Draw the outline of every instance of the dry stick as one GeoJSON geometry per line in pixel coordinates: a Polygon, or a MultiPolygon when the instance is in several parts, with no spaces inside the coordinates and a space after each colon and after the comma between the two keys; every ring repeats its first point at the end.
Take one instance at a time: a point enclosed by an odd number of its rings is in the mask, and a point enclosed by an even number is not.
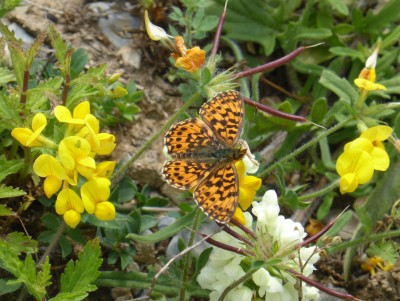
{"type": "Polygon", "coordinates": [[[70,73],[66,74],[64,87],[62,97],[62,105],[65,106],[66,104],[68,94],[70,85],[70,74],[68,74],[70,73]]]}
{"type": "Polygon", "coordinates": [[[223,24],[226,16],[226,12],[228,0],[225,3],[224,9],[223,12],[220,17],[219,22],[217,26],[214,38],[212,50],[211,49],[210,56],[211,58],[215,57],[216,54],[218,50],[222,29],[223,24]]]}
{"type": "Polygon", "coordinates": [[[236,226],[242,230],[244,232],[251,236],[255,239],[257,238],[255,233],[251,230],[241,224],[241,223],[234,219],[232,219],[231,218],[230,223],[236,226]]]}
{"type": "Polygon", "coordinates": [[[155,275],[149,288],[148,295],[146,299],[149,300],[151,296],[151,294],[158,279],[161,275],[161,274],[165,272],[170,265],[178,258],[182,256],[201,244],[215,234],[221,230],[219,228],[218,231],[210,234],[204,237],[196,243],[189,247],[184,250],[178,254],[172,257],[163,268],[161,268],[159,272],[155,275]]]}
{"type": "Polygon", "coordinates": [[[349,294],[343,293],[338,292],[328,288],[313,280],[303,275],[292,269],[288,269],[287,271],[300,280],[310,285],[315,287],[320,290],[330,295],[340,298],[344,300],[348,300],[361,301],[363,301],[349,294]]]}
{"type": "Polygon", "coordinates": [[[231,246],[221,242],[215,240],[211,238],[206,238],[206,236],[202,234],[199,234],[203,237],[207,239],[205,240],[210,244],[217,247],[225,250],[228,251],[239,254],[239,255],[248,256],[256,256],[256,254],[254,252],[241,248],[231,246]]]}
{"type": "Polygon", "coordinates": [[[232,229],[225,225],[221,228],[230,235],[235,238],[252,247],[254,247],[254,245],[250,240],[236,232],[232,229]]]}

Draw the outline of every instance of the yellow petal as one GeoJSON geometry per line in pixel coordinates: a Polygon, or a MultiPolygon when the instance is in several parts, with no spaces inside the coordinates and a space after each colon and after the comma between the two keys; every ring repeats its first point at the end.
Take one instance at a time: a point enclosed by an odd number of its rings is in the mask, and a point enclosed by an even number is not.
{"type": "Polygon", "coordinates": [[[39,131],[40,134],[44,128],[45,128],[47,124],[47,120],[44,114],[42,113],[37,113],[34,117],[32,121],[32,130],[36,132],[37,131],[39,131]]]}
{"type": "Polygon", "coordinates": [[[64,215],[63,217],[66,224],[70,227],[74,229],[79,223],[81,219],[81,214],[78,212],[74,210],[68,210],[64,215]]]}
{"type": "Polygon", "coordinates": [[[89,101],[83,101],[76,106],[73,112],[73,118],[76,119],[84,120],[87,115],[90,114],[90,105],[89,101]]]}
{"type": "Polygon", "coordinates": [[[368,91],[381,90],[387,90],[386,87],[380,84],[377,84],[369,80],[360,78],[358,78],[354,80],[355,85],[360,88],[368,91]]]}
{"type": "Polygon", "coordinates": [[[85,209],[89,214],[93,214],[97,205],[97,203],[104,202],[108,200],[110,194],[109,181],[108,179],[101,178],[97,178],[89,181],[82,185],[81,189],[81,193],[82,199],[85,209]]]}
{"type": "Polygon", "coordinates": [[[67,176],[64,169],[61,164],[57,159],[50,155],[46,154],[41,154],[35,161],[33,167],[34,172],[39,176],[42,177],[46,177],[50,175],[54,176],[61,180],[65,179],[68,177],[67,176]]]}
{"type": "Polygon", "coordinates": [[[340,191],[342,194],[346,193],[350,193],[354,191],[358,187],[358,183],[356,175],[353,173],[350,173],[346,174],[340,178],[340,191]]]}
{"type": "Polygon", "coordinates": [[[75,191],[71,189],[67,188],[68,189],[64,189],[58,194],[56,202],[55,207],[57,214],[62,215],[69,210],[74,210],[80,213],[84,212],[84,208],[82,202],[82,201],[75,191]]]}
{"type": "Polygon", "coordinates": [[[246,222],[245,219],[243,211],[238,207],[237,207],[232,219],[233,219],[239,222],[240,224],[245,225],[246,222]]]}
{"type": "Polygon", "coordinates": [[[114,149],[116,145],[115,140],[115,136],[111,134],[105,133],[101,133],[97,135],[98,143],[99,141],[99,146],[95,148],[93,148],[93,151],[97,153],[99,155],[109,155],[114,149]]]}
{"type": "Polygon", "coordinates": [[[379,125],[368,129],[361,134],[360,137],[365,138],[372,142],[377,141],[383,141],[389,138],[393,131],[391,127],[383,125],[379,125]]]}
{"type": "Polygon", "coordinates": [[[338,159],[336,163],[336,169],[339,175],[343,177],[347,174],[355,174],[357,180],[359,184],[363,184],[367,182],[373,177],[374,167],[371,156],[366,152],[362,150],[356,149],[351,149],[344,152],[338,159]]]}
{"type": "Polygon", "coordinates": [[[47,176],[44,182],[44,190],[47,197],[47,198],[51,198],[53,194],[54,194],[60,189],[63,181],[54,176],[50,175],[51,176],[47,176]]]}
{"type": "Polygon", "coordinates": [[[116,163],[116,161],[103,161],[96,166],[96,174],[99,178],[100,177],[110,178],[114,170],[116,163]]]}
{"type": "Polygon", "coordinates": [[[110,202],[106,201],[105,202],[101,202],[96,205],[96,208],[94,213],[97,219],[98,218],[100,220],[110,220],[114,219],[116,214],[115,210],[115,206],[110,202]]]}
{"type": "Polygon", "coordinates": [[[24,146],[32,147],[37,146],[41,146],[41,143],[36,140],[32,141],[28,139],[31,137],[34,134],[32,130],[27,128],[14,128],[11,133],[12,137],[15,139],[24,146]],[[28,144],[28,140],[29,140],[29,143],[31,144],[28,144]]]}
{"type": "Polygon", "coordinates": [[[60,123],[61,122],[71,124],[82,125],[84,124],[84,120],[82,119],[76,119],[72,117],[71,113],[67,107],[59,105],[60,106],[56,106],[54,110],[54,114],[60,123]]]}
{"type": "Polygon", "coordinates": [[[121,98],[128,94],[128,93],[127,89],[123,88],[122,86],[119,86],[115,87],[111,92],[111,96],[115,98],[121,98]]]}
{"type": "Polygon", "coordinates": [[[194,72],[196,71],[204,65],[205,59],[205,51],[196,46],[188,50],[187,51],[186,55],[182,57],[180,57],[176,60],[175,65],[178,69],[179,68],[183,69],[189,72],[194,72]]]}
{"type": "Polygon", "coordinates": [[[344,151],[353,150],[351,149],[356,150],[356,149],[365,151],[368,153],[369,153],[373,150],[374,146],[371,141],[365,138],[357,138],[350,142],[345,145],[344,151]]]}
{"type": "Polygon", "coordinates": [[[248,188],[246,187],[239,186],[239,204],[241,208],[245,211],[250,207],[254,198],[256,194],[256,191],[248,188]]]}
{"type": "Polygon", "coordinates": [[[244,163],[243,160],[238,160],[240,161],[235,162],[235,166],[237,171],[238,177],[240,179],[245,176],[245,174],[246,168],[244,163]]]}
{"type": "Polygon", "coordinates": [[[374,167],[375,170],[384,171],[385,171],[388,169],[390,162],[389,156],[385,150],[377,147],[374,147],[373,151],[370,153],[374,167]]]}

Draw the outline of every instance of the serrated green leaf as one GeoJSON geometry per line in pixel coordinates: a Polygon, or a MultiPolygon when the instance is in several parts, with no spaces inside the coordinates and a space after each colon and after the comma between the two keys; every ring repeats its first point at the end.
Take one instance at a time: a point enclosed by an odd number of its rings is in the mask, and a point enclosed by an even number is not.
{"type": "Polygon", "coordinates": [[[0,199],[3,198],[8,198],[22,196],[22,195],[26,195],[26,192],[18,188],[14,188],[10,186],[6,186],[2,184],[0,186],[0,199]]]}
{"type": "Polygon", "coordinates": [[[336,74],[328,70],[324,70],[319,81],[319,83],[333,92],[341,99],[349,103],[355,103],[357,96],[357,91],[350,84],[347,80],[343,78],[339,78],[336,74]]]}
{"type": "Polygon", "coordinates": [[[8,83],[16,80],[15,77],[14,73],[13,73],[9,70],[5,68],[0,68],[0,85],[6,84],[8,83]]]}
{"type": "Polygon", "coordinates": [[[63,77],[58,76],[47,80],[49,81],[38,83],[37,87],[27,90],[27,98],[26,107],[33,111],[35,111],[43,107],[47,107],[49,99],[56,99],[58,94],[58,90],[59,90],[63,82],[63,77]]]}
{"type": "Polygon", "coordinates": [[[96,286],[92,284],[97,278],[100,274],[98,270],[101,264],[102,260],[100,257],[100,248],[98,239],[94,239],[86,244],[83,250],[78,256],[78,260],[74,263],[72,260],[68,262],[60,281],[61,286],[60,293],[83,293],[92,291],[96,289],[96,286]]]}
{"type": "Polygon", "coordinates": [[[0,204],[0,216],[7,216],[14,215],[14,213],[11,209],[7,208],[8,207],[4,204],[0,204]]]}
{"type": "Polygon", "coordinates": [[[6,243],[9,249],[10,250],[14,253],[18,255],[22,253],[33,253],[37,252],[38,248],[38,244],[37,241],[33,240],[29,237],[25,236],[23,233],[19,232],[11,232],[6,236],[2,238],[4,243],[6,243]]]}
{"type": "Polygon", "coordinates": [[[0,181],[1,181],[6,177],[11,174],[14,174],[18,172],[23,166],[24,165],[23,160],[7,160],[3,154],[1,157],[0,155],[0,181]]]}
{"type": "Polygon", "coordinates": [[[82,300],[88,296],[88,293],[78,292],[74,292],[76,293],[61,293],[57,294],[54,298],[50,298],[49,301],[78,301],[82,300]]]}

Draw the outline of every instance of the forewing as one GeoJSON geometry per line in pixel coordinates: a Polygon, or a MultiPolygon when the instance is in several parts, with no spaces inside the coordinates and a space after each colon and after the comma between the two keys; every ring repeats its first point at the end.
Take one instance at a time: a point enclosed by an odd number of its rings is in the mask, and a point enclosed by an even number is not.
{"type": "Polygon", "coordinates": [[[221,93],[220,93],[204,104],[200,109],[199,114],[202,119],[211,129],[222,143],[226,146],[233,147],[237,142],[240,136],[242,130],[244,110],[244,103],[238,91],[226,91],[221,93]]]}
{"type": "Polygon", "coordinates": [[[204,213],[213,219],[222,223],[230,222],[229,221],[235,212],[238,203],[239,193],[238,178],[236,169],[234,163],[229,161],[216,166],[210,173],[196,188],[193,193],[195,200],[204,213]]]}
{"type": "Polygon", "coordinates": [[[166,161],[162,170],[162,174],[167,182],[174,187],[187,190],[196,186],[205,178],[209,175],[210,171],[214,168],[215,163],[209,163],[197,162],[185,160],[179,160],[166,161]]]}
{"type": "Polygon", "coordinates": [[[214,147],[218,142],[214,137],[213,132],[206,126],[202,120],[195,118],[191,118],[180,122],[172,126],[165,136],[165,144],[167,148],[169,154],[180,153],[189,153],[197,149],[207,147],[214,147]]]}

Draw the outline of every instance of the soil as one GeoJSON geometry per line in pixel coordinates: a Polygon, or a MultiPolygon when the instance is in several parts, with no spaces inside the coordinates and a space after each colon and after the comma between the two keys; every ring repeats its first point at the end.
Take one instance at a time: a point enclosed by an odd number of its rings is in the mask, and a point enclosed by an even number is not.
{"type": "MultiPolygon", "coordinates": [[[[133,80],[144,93],[144,98],[139,104],[142,111],[135,122],[129,123],[110,129],[117,138],[117,145],[112,158],[117,161],[129,159],[168,119],[182,105],[177,88],[166,80],[166,73],[168,65],[168,54],[156,43],[149,40],[143,30],[141,18],[142,12],[133,0],[128,8],[126,1],[116,1],[112,3],[100,2],[96,3],[82,0],[37,0],[27,2],[7,15],[6,21],[16,23],[26,31],[27,35],[34,37],[41,31],[46,30],[47,24],[52,23],[61,34],[62,38],[70,43],[76,48],[83,48],[88,52],[90,65],[107,64],[108,73],[123,72],[122,80],[126,82],[133,80]],[[134,18],[127,21],[122,21],[116,26],[104,29],[104,20],[110,19],[119,13],[126,13],[134,18]]],[[[353,272],[349,284],[344,282],[341,269],[343,258],[339,255],[325,257],[319,262],[317,277],[323,284],[337,288],[346,287],[347,291],[363,300],[400,300],[400,261],[396,264],[394,269],[388,273],[379,271],[373,277],[361,271],[353,272]]],[[[158,139],[151,148],[140,157],[129,170],[129,175],[141,185],[146,184],[168,195],[172,195],[171,188],[162,181],[160,173],[161,167],[164,160],[162,139],[158,139]]],[[[112,289],[100,288],[91,300],[126,300],[132,297],[131,291],[124,289],[112,289]]],[[[164,12],[163,7],[169,4],[164,1],[160,6],[159,18],[162,22],[164,12]]],[[[326,297],[322,300],[339,300],[326,297]]],[[[48,55],[48,50],[44,49],[44,55],[48,55]]]]}

